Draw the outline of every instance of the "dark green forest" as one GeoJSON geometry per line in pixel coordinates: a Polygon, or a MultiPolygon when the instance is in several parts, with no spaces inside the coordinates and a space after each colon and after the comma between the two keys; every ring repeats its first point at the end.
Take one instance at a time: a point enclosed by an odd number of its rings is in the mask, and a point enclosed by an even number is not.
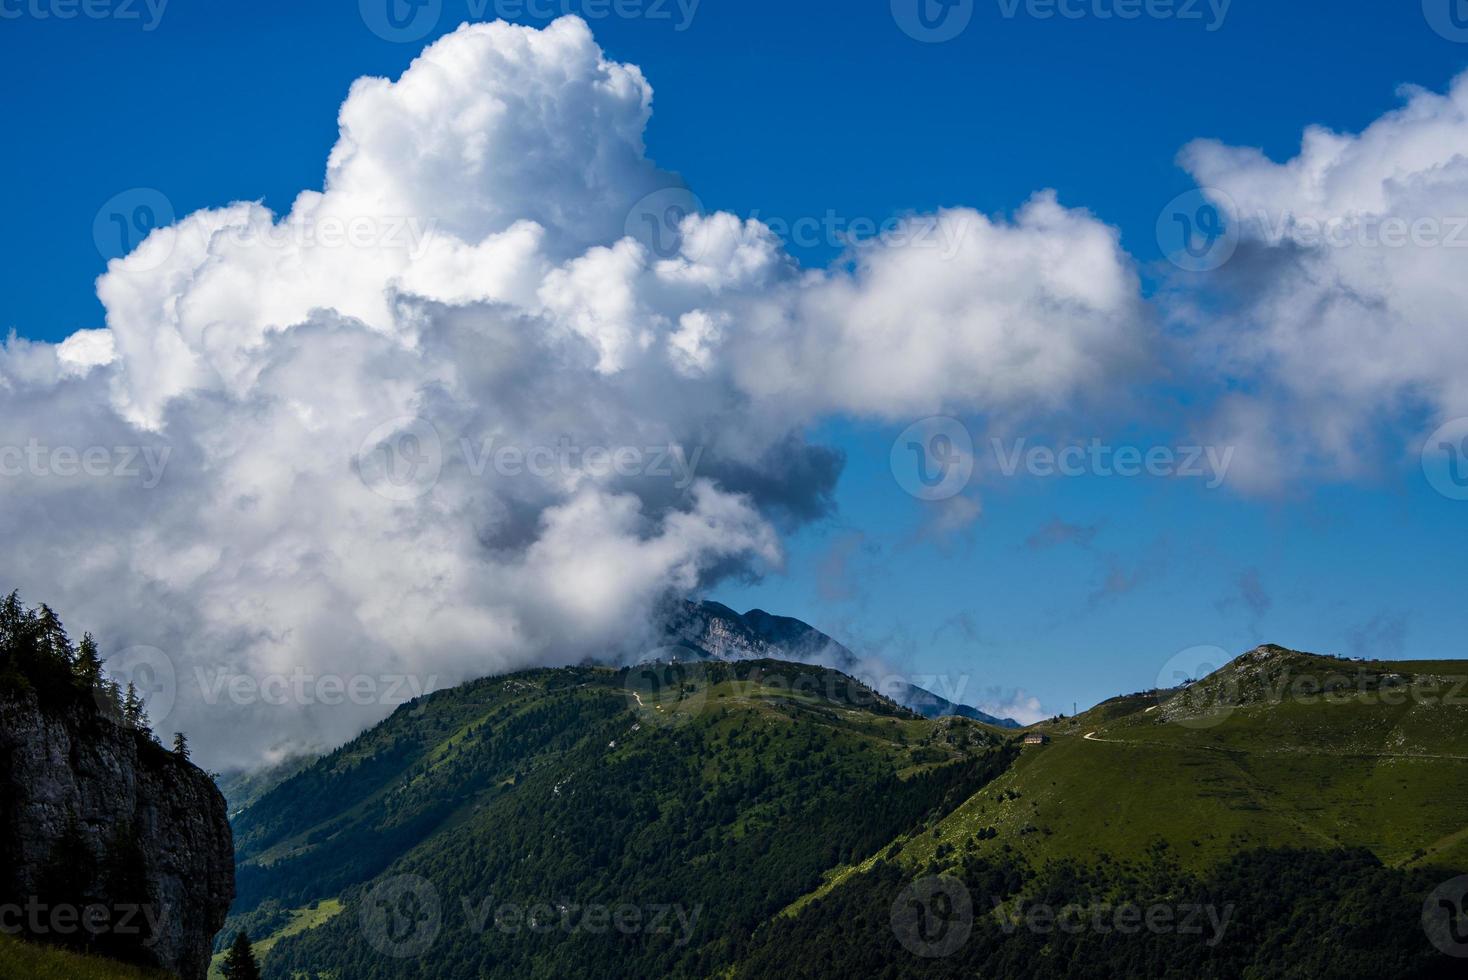
{"type": "MultiPolygon", "coordinates": [[[[884,860],[812,903],[798,917],[775,920],[740,951],[736,978],[819,978],[858,976],[887,980],[985,977],[1102,980],[1124,977],[1227,978],[1418,978],[1463,976],[1462,964],[1438,952],[1427,940],[1420,920],[1423,897],[1445,878],[1442,872],[1393,870],[1367,852],[1264,849],[1240,854],[1204,875],[1184,872],[1162,844],[1145,861],[1121,862],[1103,856],[1092,865],[1060,860],[1035,870],[1010,854],[1007,859],[970,857],[952,865],[935,864],[920,872],[962,882],[972,908],[968,936],[944,956],[920,956],[900,943],[893,910],[914,878],[914,872],[884,860]],[[1154,908],[1158,929],[1147,929],[1145,914],[1154,908]]],[[[938,945],[957,924],[938,915],[926,926],[926,937],[938,945]]]]}

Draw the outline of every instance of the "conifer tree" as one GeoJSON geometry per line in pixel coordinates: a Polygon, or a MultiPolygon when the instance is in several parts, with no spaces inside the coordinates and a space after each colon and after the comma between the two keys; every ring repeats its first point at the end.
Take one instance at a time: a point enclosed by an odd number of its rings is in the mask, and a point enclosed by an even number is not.
{"type": "Polygon", "coordinates": [[[73,649],[68,636],[59,618],[51,608],[43,603],[38,610],[37,624],[39,628],[39,638],[42,652],[49,656],[54,663],[70,666],[73,660],[73,649]]]}
{"type": "Polygon", "coordinates": [[[98,693],[98,700],[104,717],[120,725],[124,721],[122,692],[116,681],[105,679],[100,686],[98,693]]]}
{"type": "Polygon", "coordinates": [[[78,648],[74,669],[74,674],[83,690],[94,691],[102,686],[102,664],[97,645],[91,633],[86,633],[78,648]]]}
{"type": "Polygon", "coordinates": [[[221,971],[227,980],[260,980],[261,974],[247,932],[237,932],[221,967],[221,971]]]}
{"type": "Polygon", "coordinates": [[[134,683],[128,682],[122,706],[122,721],[125,726],[145,731],[149,730],[150,724],[145,708],[143,699],[138,693],[134,683]]]}
{"type": "Polygon", "coordinates": [[[177,756],[186,761],[190,758],[186,734],[182,732],[175,732],[173,742],[173,751],[177,756]]]}

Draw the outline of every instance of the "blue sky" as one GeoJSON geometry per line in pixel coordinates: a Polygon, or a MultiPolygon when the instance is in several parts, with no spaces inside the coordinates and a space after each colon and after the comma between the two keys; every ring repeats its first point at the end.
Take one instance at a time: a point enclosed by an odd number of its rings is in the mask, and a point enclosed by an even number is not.
{"type": "MultiPolygon", "coordinates": [[[[704,0],[683,32],[673,6],[668,21],[610,17],[589,21],[609,55],[641,66],[657,91],[648,151],[662,166],[682,173],[708,207],[791,220],[827,213],[881,220],[893,213],[962,204],[988,212],[1012,211],[1038,188],[1055,187],[1065,204],[1088,207],[1122,230],[1126,248],[1143,261],[1159,257],[1153,228],[1160,208],[1193,183],[1173,163],[1179,148],[1198,136],[1261,148],[1278,160],[1295,153],[1305,124],[1355,131],[1396,104],[1395,89],[1406,82],[1439,91],[1468,64],[1465,48],[1433,34],[1415,3],[1235,0],[1221,29],[1209,33],[1205,22],[1004,19],[998,0],[978,3],[968,30],[947,44],[920,44],[898,31],[886,3],[831,4],[704,0]]],[[[303,4],[278,0],[189,3],[173,0],[151,32],[139,1],[140,20],[2,20],[0,80],[7,94],[7,152],[0,161],[12,227],[29,231],[4,237],[0,323],[35,338],[56,339],[101,319],[91,283],[105,268],[90,235],[96,211],[114,193],[140,186],[162,189],[178,214],[234,200],[263,200],[279,212],[302,188],[319,187],[340,101],[358,75],[398,75],[428,40],[470,17],[465,0],[446,0],[436,30],[420,43],[389,43],[366,29],[354,2],[303,4]]],[[[797,249],[809,262],[827,262],[834,248],[797,249]]]]}
{"type": "MultiPolygon", "coordinates": [[[[672,19],[590,18],[608,56],[641,66],[656,93],[647,152],[661,167],[680,172],[708,208],[783,221],[834,214],[846,221],[961,205],[1008,215],[1043,187],[1118,229],[1151,294],[1163,265],[1154,227],[1166,203],[1195,184],[1175,158],[1189,140],[1208,137],[1284,160],[1296,154],[1306,125],[1356,132],[1398,105],[1404,83],[1441,93],[1468,64],[1468,47],[1434,33],[1418,3],[1235,0],[1216,31],[1204,21],[1005,18],[999,0],[977,1],[970,26],[953,41],[923,44],[900,31],[886,1],[854,4],[703,0],[684,31],[672,19]]],[[[787,571],[715,589],[715,599],[802,617],[859,648],[881,651],[928,671],[970,676],[969,690],[1023,688],[1053,711],[1152,685],[1169,656],[1199,644],[1238,652],[1265,640],[1332,653],[1462,657],[1462,559],[1468,539],[1468,504],[1433,493],[1407,444],[1352,480],[1306,480],[1256,495],[1179,479],[989,477],[975,487],[983,514],[954,533],[930,534],[934,506],[912,498],[893,478],[888,454],[904,423],[832,420],[814,434],[847,455],[834,515],[791,536],[787,571]],[[1036,536],[1063,526],[1068,540],[1046,544],[1036,536]]],[[[136,20],[40,19],[32,15],[0,21],[0,83],[7,94],[0,171],[10,233],[0,238],[0,328],[49,342],[102,323],[93,281],[106,267],[92,235],[99,206],[136,186],[159,189],[178,215],[236,200],[257,200],[282,213],[302,188],[320,188],[338,109],[354,77],[400,74],[425,43],[470,16],[462,0],[446,0],[435,30],[418,43],[390,43],[366,28],[356,2],[173,1],[152,31],[136,20]]],[[[1145,446],[1182,444],[1183,434],[1142,424],[1106,437],[1145,446]]],[[[821,267],[839,253],[835,242],[790,245],[803,264],[821,267]]]]}

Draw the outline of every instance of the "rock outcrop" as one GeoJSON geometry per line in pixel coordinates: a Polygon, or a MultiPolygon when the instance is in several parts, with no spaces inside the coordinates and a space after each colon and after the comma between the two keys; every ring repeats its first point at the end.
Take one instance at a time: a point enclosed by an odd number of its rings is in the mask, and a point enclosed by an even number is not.
{"type": "Polygon", "coordinates": [[[233,847],[224,798],[206,773],[155,742],[149,734],[108,721],[83,697],[65,703],[43,702],[28,691],[0,692],[0,919],[0,926],[37,940],[86,949],[167,970],[186,980],[204,980],[213,938],[222,925],[234,893],[233,847]]]}

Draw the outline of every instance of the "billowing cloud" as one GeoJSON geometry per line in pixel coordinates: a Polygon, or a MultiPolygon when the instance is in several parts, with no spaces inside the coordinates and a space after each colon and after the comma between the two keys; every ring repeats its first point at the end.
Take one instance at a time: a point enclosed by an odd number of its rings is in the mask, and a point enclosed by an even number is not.
{"type": "Polygon", "coordinates": [[[920,417],[954,409],[1004,416],[1067,405],[1090,388],[1106,387],[1141,368],[1147,335],[1137,276],[1119,245],[1117,232],[1085,212],[1061,207],[1053,193],[1044,191],[1021,208],[1012,222],[998,221],[971,210],[955,209],[909,221],[903,247],[857,248],[854,268],[804,278],[754,308],[734,360],[740,385],[755,396],[788,403],[809,416],[835,412],[895,419],[920,417]]]}
{"type": "Polygon", "coordinates": [[[636,67],[608,62],[581,21],[567,17],[540,31],[501,23],[465,26],[431,45],[398,80],[360,79],[344,103],[322,190],[303,191],[285,215],[245,201],[187,215],[112,263],[98,284],[107,324],[51,346],[13,337],[0,352],[0,433],[6,506],[0,513],[0,576],[119,647],[142,644],[162,652],[177,683],[153,700],[159,729],[191,731],[201,760],[217,767],[344,739],[419,689],[511,668],[613,654],[634,641],[661,600],[731,574],[780,567],[783,532],[830,513],[842,454],[807,442],[807,427],[834,414],[882,419],[941,410],[1011,417],[1053,409],[1130,373],[1148,344],[1135,274],[1112,229],[1042,193],[1009,220],[962,209],[909,218],[906,234],[862,245],[831,271],[802,271],[766,226],[729,215],[672,212],[673,249],[628,234],[650,193],[685,193],[642,152],[652,90],[636,67]]]}
{"type": "Polygon", "coordinates": [[[1443,95],[1409,87],[1402,107],[1380,118],[1358,134],[1341,134],[1314,127],[1306,130],[1298,156],[1278,164],[1258,150],[1199,140],[1184,149],[1179,160],[1215,202],[1232,211],[1239,234],[1237,254],[1208,278],[1208,297],[1184,296],[1197,332],[1195,351],[1209,369],[1244,384],[1219,401],[1211,426],[1213,440],[1241,448],[1230,481],[1271,488],[1303,472],[1344,478],[1367,471],[1386,453],[1402,452],[1401,425],[1425,435],[1441,421],[1468,414],[1468,351],[1462,313],[1468,306],[1468,77],[1464,74],[1443,95]]]}

